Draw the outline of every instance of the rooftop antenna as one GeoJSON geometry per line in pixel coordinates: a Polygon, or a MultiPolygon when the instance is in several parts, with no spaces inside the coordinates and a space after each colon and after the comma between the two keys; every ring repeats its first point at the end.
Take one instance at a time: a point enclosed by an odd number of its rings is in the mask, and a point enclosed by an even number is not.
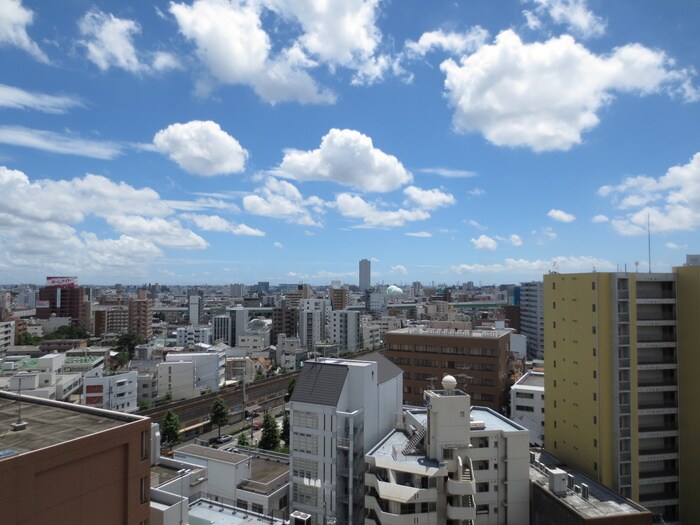
{"type": "Polygon", "coordinates": [[[648,236],[648,257],[649,261],[648,272],[651,273],[651,243],[650,222],[650,216],[649,211],[647,215],[648,236]]]}
{"type": "Polygon", "coordinates": [[[17,421],[11,425],[13,431],[20,431],[26,429],[28,423],[22,421],[21,414],[21,386],[22,378],[19,374],[18,377],[19,384],[18,391],[18,417],[17,421]]]}

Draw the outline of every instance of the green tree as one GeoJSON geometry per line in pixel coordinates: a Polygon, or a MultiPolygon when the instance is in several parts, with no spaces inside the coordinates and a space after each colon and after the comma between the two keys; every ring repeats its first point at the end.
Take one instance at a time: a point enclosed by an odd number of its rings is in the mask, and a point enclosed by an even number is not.
{"type": "Polygon", "coordinates": [[[168,410],[165,416],[161,435],[163,443],[168,444],[171,450],[172,446],[179,441],[180,420],[177,414],[170,410],[168,410]]]}
{"type": "Polygon", "coordinates": [[[288,449],[290,442],[290,426],[289,415],[285,412],[281,434],[281,439],[285,444],[288,449]]]}
{"type": "Polygon", "coordinates": [[[172,393],[169,391],[168,391],[163,398],[162,403],[163,404],[168,404],[172,403],[173,399],[172,398],[172,393]]]}
{"type": "Polygon", "coordinates": [[[89,337],[89,333],[82,327],[70,325],[65,325],[60,327],[54,332],[45,336],[45,339],[85,339],[89,337]]]}
{"type": "Polygon", "coordinates": [[[261,438],[259,444],[259,448],[266,450],[275,450],[279,448],[280,444],[280,433],[275,417],[269,412],[267,412],[264,417],[262,428],[261,438]]]}
{"type": "Polygon", "coordinates": [[[222,397],[218,396],[215,400],[211,408],[210,415],[210,422],[212,426],[218,426],[218,435],[221,436],[221,427],[228,424],[228,418],[229,414],[228,407],[222,397]]]}
{"type": "Polygon", "coordinates": [[[135,351],[135,347],[140,344],[147,342],[136,334],[128,333],[127,334],[123,334],[118,338],[116,346],[112,348],[114,350],[118,352],[124,352],[128,353],[129,359],[133,359],[135,351]]]}
{"type": "Polygon", "coordinates": [[[249,446],[249,441],[245,430],[238,435],[238,441],[237,441],[239,446],[249,446]]]}
{"type": "Polygon", "coordinates": [[[43,337],[34,335],[26,332],[19,335],[16,339],[15,345],[29,345],[33,346],[38,345],[42,338],[43,337]]]}
{"type": "Polygon", "coordinates": [[[285,402],[289,402],[290,399],[296,384],[296,378],[292,378],[294,379],[291,379],[288,385],[287,392],[285,395],[285,402]]]}

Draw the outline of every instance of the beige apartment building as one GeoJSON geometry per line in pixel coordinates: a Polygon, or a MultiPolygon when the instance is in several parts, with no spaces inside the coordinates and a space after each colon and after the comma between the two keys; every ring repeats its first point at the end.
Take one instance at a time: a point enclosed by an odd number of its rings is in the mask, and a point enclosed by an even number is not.
{"type": "Polygon", "coordinates": [[[545,276],[545,387],[546,393],[545,446],[548,451],[608,487],[640,503],[664,519],[667,524],[700,522],[700,500],[697,496],[696,466],[700,464],[700,452],[694,444],[700,425],[694,409],[695,400],[700,399],[700,383],[696,378],[700,363],[700,265],[686,265],[668,273],[608,273],[552,274],[545,276]]]}

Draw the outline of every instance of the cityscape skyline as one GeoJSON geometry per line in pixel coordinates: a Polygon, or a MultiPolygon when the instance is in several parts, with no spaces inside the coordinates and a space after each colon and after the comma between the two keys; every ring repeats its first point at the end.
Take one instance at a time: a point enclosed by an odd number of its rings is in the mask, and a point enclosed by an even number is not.
{"type": "Polygon", "coordinates": [[[5,74],[0,85],[0,283],[43,283],[46,275],[77,275],[81,283],[216,285],[239,282],[303,283],[358,282],[358,260],[371,260],[372,283],[514,283],[539,280],[550,271],[668,271],[696,252],[700,221],[700,80],[699,3],[693,2],[550,0],[510,0],[494,10],[491,3],[353,1],[330,4],[285,0],[225,1],[49,3],[27,0],[0,0],[0,64],[5,74]]]}

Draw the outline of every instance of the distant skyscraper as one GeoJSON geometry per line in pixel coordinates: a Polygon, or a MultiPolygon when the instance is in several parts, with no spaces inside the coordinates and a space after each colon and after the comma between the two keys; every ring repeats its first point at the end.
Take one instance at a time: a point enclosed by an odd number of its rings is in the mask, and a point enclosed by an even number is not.
{"type": "Polygon", "coordinates": [[[527,337],[527,359],[541,359],[544,351],[544,302],[543,281],[533,281],[531,282],[522,282],[520,290],[520,325],[521,333],[527,337]]]}
{"type": "Polygon", "coordinates": [[[359,263],[359,287],[360,291],[364,291],[371,288],[371,262],[366,259],[362,259],[359,263]]]}

